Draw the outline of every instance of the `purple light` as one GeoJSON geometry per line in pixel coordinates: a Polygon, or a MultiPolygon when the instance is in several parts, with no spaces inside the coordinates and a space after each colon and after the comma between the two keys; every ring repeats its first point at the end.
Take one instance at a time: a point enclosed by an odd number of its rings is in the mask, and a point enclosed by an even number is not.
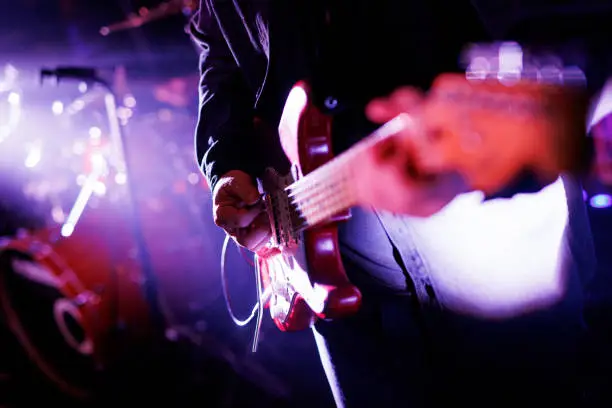
{"type": "Polygon", "coordinates": [[[612,206],[612,198],[610,195],[604,194],[599,194],[592,197],[591,196],[590,202],[590,206],[594,208],[607,208],[611,206],[612,206]]]}

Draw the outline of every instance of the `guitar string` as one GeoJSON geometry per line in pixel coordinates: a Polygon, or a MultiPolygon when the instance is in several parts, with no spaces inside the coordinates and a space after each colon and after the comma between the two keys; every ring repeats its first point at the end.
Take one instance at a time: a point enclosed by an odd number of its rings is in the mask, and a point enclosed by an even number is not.
{"type": "Polygon", "coordinates": [[[335,191],[333,196],[330,198],[329,194],[324,195],[315,201],[310,201],[303,207],[298,209],[308,225],[311,226],[316,224],[328,218],[353,205],[355,201],[355,196],[352,192],[348,181],[347,179],[346,186],[335,191]]]}
{"type": "Polygon", "coordinates": [[[326,203],[332,198],[339,196],[344,196],[348,194],[351,186],[350,181],[349,171],[346,171],[341,174],[337,175],[335,180],[321,184],[317,186],[305,193],[300,193],[290,198],[292,199],[291,203],[299,209],[303,214],[315,210],[319,207],[325,207],[326,203]]]}
{"type": "Polygon", "coordinates": [[[387,138],[395,135],[412,125],[413,121],[411,117],[404,113],[397,116],[384,124],[368,136],[360,141],[351,148],[336,157],[329,162],[309,173],[286,188],[287,191],[301,191],[308,188],[314,184],[323,181],[327,178],[332,177],[332,172],[342,166],[348,165],[350,161],[356,158],[374,145],[387,138]]]}
{"type": "Polygon", "coordinates": [[[358,143],[351,149],[338,156],[330,162],[316,169],[301,179],[288,186],[285,190],[292,201],[292,206],[298,210],[300,217],[305,218],[306,224],[293,229],[293,233],[298,232],[308,225],[312,225],[330,217],[348,207],[354,205],[355,193],[351,187],[352,177],[352,166],[362,153],[381,141],[397,134],[412,124],[412,119],[406,114],[401,114],[383,125],[367,137],[358,143]],[[329,194],[335,188],[335,199],[329,200],[329,194]]]}
{"type": "MultiPolygon", "coordinates": [[[[300,210],[306,217],[311,224],[321,221],[324,216],[318,218],[317,213],[325,213],[329,205],[321,195],[327,195],[337,184],[346,188],[342,183],[342,172],[345,171],[345,166],[352,164],[351,160],[358,158],[359,153],[385,138],[396,134],[399,129],[389,126],[394,129],[391,133],[385,127],[387,123],[352,149],[339,156],[331,162],[317,169],[288,187],[289,195],[300,210]],[[341,177],[336,177],[339,171],[341,177]]],[[[524,101],[519,99],[518,103],[514,100],[503,105],[510,109],[521,112],[533,110],[531,104],[538,104],[531,101],[524,101]]],[[[455,100],[464,96],[464,92],[444,92],[436,94],[438,98],[455,100]]],[[[476,104],[482,107],[485,100],[489,104],[500,101],[495,98],[490,97],[487,93],[483,93],[476,104]]],[[[406,121],[400,125],[406,127],[406,121]]]]}
{"type": "MultiPolygon", "coordinates": [[[[295,208],[302,223],[292,227],[292,235],[308,227],[326,219],[354,204],[355,200],[354,191],[351,187],[352,177],[351,160],[357,158],[359,154],[380,141],[397,133],[400,128],[393,128],[397,121],[393,120],[384,125],[345,154],[339,156],[331,162],[317,169],[306,176],[303,183],[294,183],[285,190],[293,208],[295,208]],[[331,199],[328,193],[333,189],[334,193],[331,199]]],[[[256,326],[253,340],[252,351],[256,352],[259,341],[264,305],[270,298],[262,294],[261,272],[257,258],[255,272],[257,283],[257,302],[254,306],[250,316],[246,319],[241,321],[234,315],[229,302],[229,294],[224,284],[224,295],[231,317],[237,325],[245,325],[256,317],[256,326]]],[[[223,261],[222,266],[222,280],[225,284],[225,266],[223,261]]],[[[229,236],[227,236],[224,244],[223,253],[225,251],[229,242],[229,236]]]]}
{"type": "MultiPolygon", "coordinates": [[[[307,219],[310,224],[318,222],[327,215],[329,205],[337,204],[333,201],[329,204],[327,197],[330,192],[339,187],[347,188],[342,177],[351,177],[347,169],[360,154],[364,150],[383,139],[396,134],[400,129],[388,123],[380,128],[353,148],[327,164],[317,169],[288,187],[289,195],[300,211],[307,219]],[[321,213],[320,218],[317,213],[321,213]]],[[[437,98],[454,100],[465,95],[461,92],[446,93],[437,93],[437,98]]],[[[493,103],[495,99],[485,94],[480,96],[489,103],[493,103]]],[[[408,122],[397,120],[398,124],[404,129],[408,122]]],[[[345,195],[348,192],[340,190],[345,195]]],[[[509,106],[517,105],[514,103],[509,106]]]]}
{"type": "Polygon", "coordinates": [[[330,216],[334,214],[334,208],[342,206],[346,202],[350,201],[351,196],[348,192],[350,189],[350,177],[345,175],[339,178],[333,183],[334,189],[333,200],[330,199],[327,188],[317,188],[317,195],[309,194],[306,198],[302,198],[300,194],[294,196],[291,205],[301,222],[291,227],[293,234],[300,232],[305,228],[321,220],[313,220],[313,216],[316,216],[316,213],[331,213],[330,216]],[[340,204],[336,203],[340,200],[340,204]]]}

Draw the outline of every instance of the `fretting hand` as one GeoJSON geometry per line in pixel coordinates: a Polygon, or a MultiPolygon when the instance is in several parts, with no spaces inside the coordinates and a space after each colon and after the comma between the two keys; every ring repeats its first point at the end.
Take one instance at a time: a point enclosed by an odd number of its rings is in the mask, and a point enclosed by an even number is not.
{"type": "Polygon", "coordinates": [[[424,95],[411,88],[400,88],[389,96],[371,101],[366,108],[366,115],[373,122],[380,124],[387,122],[402,113],[406,113],[415,120],[395,137],[388,138],[373,149],[364,154],[363,165],[359,166],[357,186],[359,196],[364,204],[383,210],[415,216],[429,216],[441,210],[455,197],[466,190],[466,186],[461,177],[456,173],[428,171],[435,166],[434,159],[427,151],[427,138],[437,130],[421,120],[424,100],[424,95]]]}

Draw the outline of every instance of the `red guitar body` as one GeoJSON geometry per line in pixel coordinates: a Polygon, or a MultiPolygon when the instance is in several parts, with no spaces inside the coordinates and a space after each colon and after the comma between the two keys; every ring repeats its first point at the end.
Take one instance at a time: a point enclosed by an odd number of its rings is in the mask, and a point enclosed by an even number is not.
{"type": "MultiPolygon", "coordinates": [[[[311,285],[325,292],[325,306],[321,312],[313,312],[304,299],[303,295],[297,291],[291,296],[289,312],[281,317],[271,314],[277,326],[281,331],[294,331],[306,329],[318,318],[333,319],[353,314],[358,310],[361,304],[361,293],[348,279],[342,262],[339,245],[337,223],[350,219],[350,211],[345,211],[322,223],[305,229],[301,234],[300,249],[303,255],[294,257],[307,272],[311,285]]],[[[333,158],[332,147],[332,118],[322,113],[309,99],[310,88],[306,83],[300,82],[293,89],[288,99],[279,128],[280,141],[284,151],[292,166],[296,178],[306,175],[329,161],[333,158]]],[[[265,287],[270,285],[269,267],[264,266],[260,267],[265,287]]]]}

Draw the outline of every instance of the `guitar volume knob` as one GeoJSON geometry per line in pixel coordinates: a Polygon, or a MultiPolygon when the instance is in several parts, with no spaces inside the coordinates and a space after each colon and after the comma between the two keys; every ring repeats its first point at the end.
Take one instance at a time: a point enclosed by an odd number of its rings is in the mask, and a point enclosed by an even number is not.
{"type": "Polygon", "coordinates": [[[324,106],[329,110],[333,110],[337,108],[338,104],[338,100],[332,96],[328,96],[324,101],[324,106]]]}

